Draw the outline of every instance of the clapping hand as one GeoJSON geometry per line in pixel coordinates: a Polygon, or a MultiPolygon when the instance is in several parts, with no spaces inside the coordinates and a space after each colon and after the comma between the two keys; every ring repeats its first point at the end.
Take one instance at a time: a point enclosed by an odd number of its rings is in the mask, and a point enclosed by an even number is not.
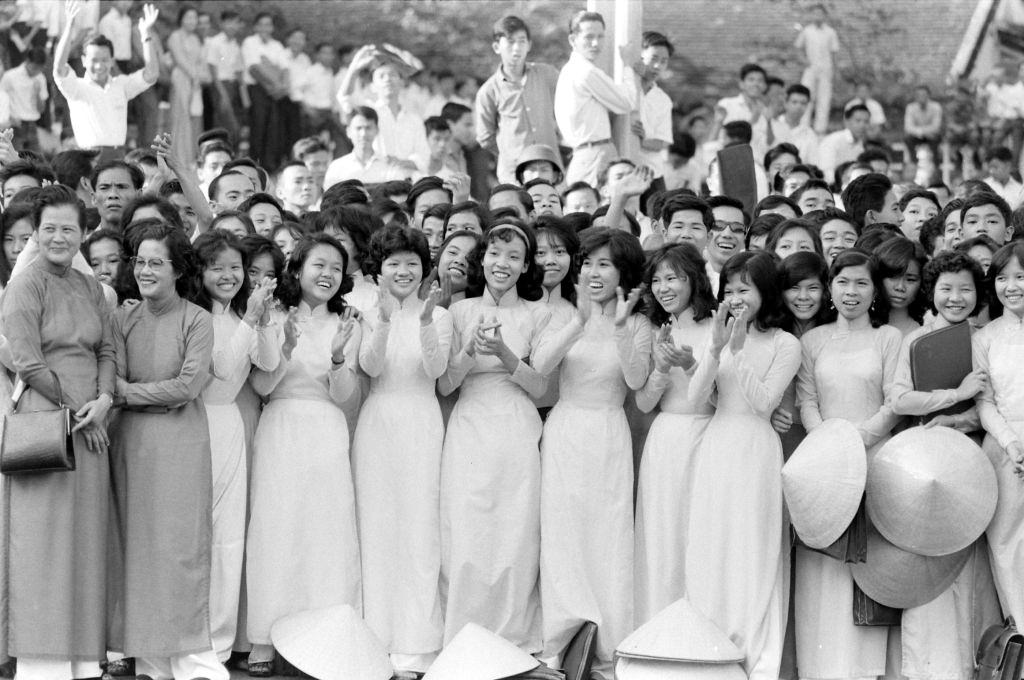
{"type": "Polygon", "coordinates": [[[286,360],[290,360],[292,353],[302,332],[296,321],[298,310],[294,307],[288,314],[284,322],[284,342],[281,350],[283,355],[286,360]]]}
{"type": "Polygon", "coordinates": [[[399,304],[396,298],[388,290],[387,282],[383,277],[380,282],[378,308],[378,320],[382,323],[390,323],[391,317],[398,308],[399,304]]]}
{"type": "Polygon", "coordinates": [[[434,310],[442,300],[445,295],[440,284],[435,280],[431,285],[424,300],[419,317],[421,326],[429,326],[433,321],[433,314],[434,310]]]}
{"type": "Polygon", "coordinates": [[[624,327],[628,318],[632,314],[640,299],[644,289],[644,285],[642,284],[632,289],[627,297],[621,287],[616,287],[616,293],[617,299],[615,308],[614,325],[618,328],[624,327]]]}
{"type": "Polygon", "coordinates": [[[1014,441],[1006,447],[1006,453],[1010,458],[1016,475],[1024,480],[1024,446],[1018,441],[1014,441]]]}
{"type": "Polygon", "coordinates": [[[246,311],[243,320],[251,326],[255,326],[259,320],[269,313],[269,309],[274,300],[273,295],[276,289],[277,281],[271,277],[265,277],[264,279],[255,283],[247,301],[246,311]]]}
{"type": "Polygon", "coordinates": [[[345,349],[355,330],[356,322],[354,308],[348,306],[339,317],[338,326],[331,345],[332,362],[337,365],[345,363],[345,349]]]}
{"type": "Polygon", "coordinates": [[[581,326],[585,327],[590,318],[601,315],[602,311],[599,303],[592,299],[588,286],[577,284],[575,286],[577,299],[576,300],[576,317],[581,326]]]}

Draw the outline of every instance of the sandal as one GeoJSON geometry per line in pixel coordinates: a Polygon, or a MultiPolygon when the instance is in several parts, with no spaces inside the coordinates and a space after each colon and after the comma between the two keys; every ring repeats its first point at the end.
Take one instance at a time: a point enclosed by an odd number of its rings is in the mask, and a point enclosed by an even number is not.
{"type": "Polygon", "coordinates": [[[273,661],[266,661],[264,662],[250,662],[248,665],[248,675],[251,677],[271,677],[273,673],[273,661]]]}

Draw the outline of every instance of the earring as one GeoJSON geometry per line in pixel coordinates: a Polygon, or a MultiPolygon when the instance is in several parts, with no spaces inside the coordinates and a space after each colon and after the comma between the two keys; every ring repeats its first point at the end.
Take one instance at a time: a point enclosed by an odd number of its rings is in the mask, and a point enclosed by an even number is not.
{"type": "Polygon", "coordinates": [[[868,311],[873,312],[876,310],[875,300],[873,300],[868,311]]]}

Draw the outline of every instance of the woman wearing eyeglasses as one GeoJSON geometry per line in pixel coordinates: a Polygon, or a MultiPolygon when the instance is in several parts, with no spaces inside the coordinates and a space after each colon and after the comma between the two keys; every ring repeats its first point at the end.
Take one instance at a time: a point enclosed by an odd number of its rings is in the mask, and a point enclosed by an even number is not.
{"type": "Polygon", "coordinates": [[[72,189],[57,185],[41,188],[29,215],[40,253],[6,288],[2,306],[3,326],[14,369],[26,385],[18,411],[51,410],[62,401],[76,414],[75,436],[76,470],[5,477],[3,498],[9,513],[9,542],[3,552],[7,558],[10,627],[7,651],[18,659],[17,677],[32,680],[94,677],[100,675],[99,662],[107,648],[106,623],[107,530],[110,492],[106,421],[114,386],[114,349],[109,332],[108,309],[99,283],[70,266],[81,244],[85,222],[84,207],[72,189]]]}
{"type": "Polygon", "coordinates": [[[204,678],[226,680],[230,676],[212,649],[209,620],[209,585],[211,557],[211,454],[206,412],[199,394],[209,380],[214,336],[210,313],[184,299],[195,268],[192,248],[183,230],[162,223],[135,230],[131,237],[132,257],[129,261],[142,303],[123,308],[113,319],[113,338],[117,357],[116,401],[124,408],[112,431],[115,498],[123,563],[122,588],[114,594],[123,617],[123,653],[136,658],[136,672],[155,678],[204,678]]]}

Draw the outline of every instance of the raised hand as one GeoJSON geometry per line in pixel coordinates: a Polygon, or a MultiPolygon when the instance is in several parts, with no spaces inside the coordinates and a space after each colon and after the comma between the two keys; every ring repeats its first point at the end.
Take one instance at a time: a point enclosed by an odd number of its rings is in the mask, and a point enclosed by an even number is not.
{"type": "Polygon", "coordinates": [[[451,191],[453,195],[453,203],[463,202],[469,198],[471,178],[468,174],[453,172],[447,173],[443,179],[443,185],[451,191]]]}
{"type": "Polygon", "coordinates": [[[616,293],[617,299],[615,309],[614,323],[616,327],[624,327],[627,320],[634,310],[640,299],[644,289],[644,285],[642,284],[632,289],[627,297],[621,287],[616,287],[616,293]]]}
{"type": "Polygon", "coordinates": [[[74,23],[74,22],[81,10],[83,4],[81,0],[68,0],[65,4],[66,25],[70,28],[74,23]]]}
{"type": "Polygon", "coordinates": [[[284,324],[284,342],[282,346],[282,354],[285,359],[290,359],[293,351],[302,332],[296,321],[298,311],[297,308],[293,308],[286,317],[284,324]]]}
{"type": "Polygon", "coordinates": [[[731,352],[735,355],[741,351],[745,343],[748,329],[749,313],[748,309],[744,308],[736,318],[733,326],[729,344],[731,352]]]}
{"type": "Polygon", "coordinates": [[[247,301],[246,311],[243,320],[251,326],[255,326],[259,321],[268,311],[269,306],[273,300],[273,296],[277,283],[275,278],[267,277],[262,280],[255,283],[247,301]]]}
{"type": "Polygon", "coordinates": [[[382,280],[379,289],[378,316],[379,321],[383,323],[389,323],[392,316],[398,308],[398,301],[388,290],[386,281],[382,280]]]}
{"type": "Polygon", "coordinates": [[[345,360],[345,349],[347,344],[354,334],[356,323],[353,307],[346,307],[342,314],[340,315],[336,332],[332,340],[331,352],[332,356],[332,362],[335,364],[342,364],[345,360]]]}
{"type": "Polygon", "coordinates": [[[151,4],[146,4],[143,8],[143,15],[140,17],[138,25],[140,33],[143,37],[147,36],[154,26],[157,20],[159,12],[155,6],[151,4]]]}
{"type": "Polygon", "coordinates": [[[421,326],[427,326],[432,323],[434,310],[439,304],[443,298],[443,293],[442,288],[435,280],[431,285],[424,300],[419,317],[421,326]]]}
{"type": "Polygon", "coordinates": [[[714,314],[712,329],[711,348],[712,356],[719,357],[722,349],[728,344],[732,334],[735,319],[730,316],[728,307],[721,304],[714,314]]]}

